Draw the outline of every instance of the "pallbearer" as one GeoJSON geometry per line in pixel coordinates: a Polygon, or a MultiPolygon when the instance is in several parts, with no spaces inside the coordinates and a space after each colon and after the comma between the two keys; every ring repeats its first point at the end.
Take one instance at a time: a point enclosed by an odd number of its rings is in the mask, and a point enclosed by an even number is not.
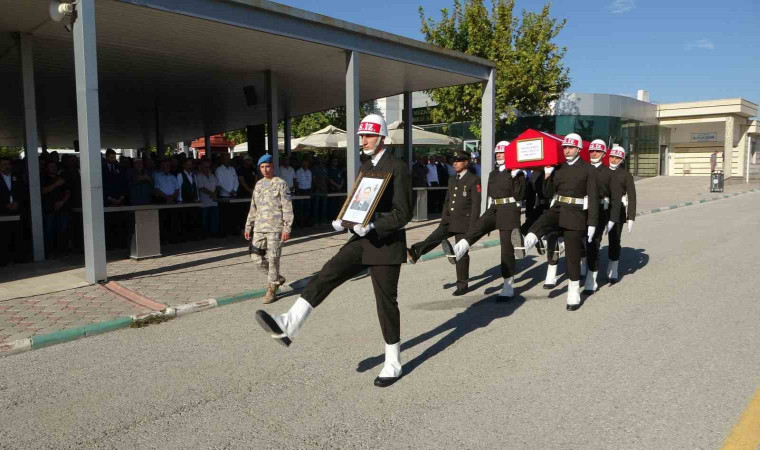
{"type": "MultiPolygon", "coordinates": [[[[525,216],[525,222],[520,226],[521,234],[524,236],[528,234],[530,228],[543,213],[549,209],[550,198],[546,197],[544,186],[545,175],[544,168],[536,168],[531,171],[530,175],[526,177],[525,216]]],[[[543,288],[548,290],[553,289],[556,285],[558,259],[562,252],[558,246],[558,242],[556,233],[551,233],[536,243],[536,247],[540,255],[546,254],[547,262],[547,271],[544,283],[543,288]]]]}
{"type": "Polygon", "coordinates": [[[607,227],[609,235],[609,261],[607,274],[610,283],[615,284],[618,280],[618,264],[621,248],[622,224],[627,223],[628,233],[632,231],[636,213],[636,191],[633,178],[629,171],[622,165],[626,155],[625,149],[616,145],[610,151],[609,166],[612,172],[611,181],[611,208],[610,217],[607,227]]]}
{"type": "MultiPolygon", "coordinates": [[[[457,241],[461,240],[477,221],[480,216],[481,190],[480,177],[468,171],[469,153],[458,149],[453,155],[453,165],[456,176],[450,177],[440,225],[424,240],[413,245],[408,250],[408,262],[414,264],[422,256],[441,244],[441,241],[453,236],[457,241]]],[[[469,255],[465,254],[462,258],[456,261],[450,258],[451,262],[456,264],[456,289],[453,295],[458,296],[467,292],[469,275],[469,255]]]]}
{"type": "Polygon", "coordinates": [[[586,249],[588,269],[585,282],[584,293],[588,294],[598,291],[598,286],[597,279],[599,264],[599,252],[604,232],[610,217],[610,197],[611,199],[610,187],[613,171],[603,164],[603,159],[606,153],[607,149],[605,142],[600,139],[596,139],[590,144],[589,149],[591,164],[594,168],[596,175],[599,209],[599,217],[595,232],[591,241],[586,243],[586,249]]]}
{"type": "MultiPolygon", "coordinates": [[[[283,345],[289,346],[314,308],[318,306],[333,290],[348,280],[368,269],[371,278],[375,296],[378,316],[385,344],[385,363],[374,384],[379,387],[388,387],[401,377],[402,369],[400,358],[400,316],[397,300],[397,291],[401,264],[405,262],[406,245],[405,226],[411,218],[410,192],[411,188],[411,178],[406,164],[393,158],[392,154],[385,149],[384,141],[387,136],[387,124],[382,116],[373,114],[364,118],[359,127],[363,154],[370,158],[360,167],[360,173],[373,172],[391,173],[391,178],[376,206],[372,221],[366,226],[357,223],[351,230],[352,236],[334,257],[330,259],[308,284],[301,295],[287,313],[272,317],[262,309],[256,312],[256,319],[266,332],[283,345]]],[[[332,223],[336,231],[344,230],[339,219],[332,223]]]]}
{"type": "MultiPolygon", "coordinates": [[[[489,176],[487,194],[489,198],[489,208],[480,218],[469,232],[452,248],[448,241],[442,241],[444,252],[451,258],[460,259],[466,255],[471,245],[490,232],[498,229],[501,243],[501,274],[503,278],[503,288],[499,295],[500,300],[508,300],[514,296],[515,247],[522,247],[522,237],[520,233],[520,204],[524,197],[526,186],[525,176],[520,169],[513,170],[507,169],[505,163],[505,151],[510,142],[504,141],[498,143],[495,149],[495,156],[496,168],[489,176]]],[[[524,257],[524,250],[519,250],[520,254],[524,257]]]]}
{"type": "Polygon", "coordinates": [[[591,165],[580,158],[580,152],[582,148],[582,141],[579,135],[572,133],[564,138],[562,145],[566,161],[556,169],[549,167],[545,168],[546,175],[545,188],[547,195],[552,197],[551,208],[534,223],[525,239],[526,250],[536,244],[538,240],[553,232],[561,232],[564,238],[569,283],[567,301],[567,310],[574,311],[580,307],[580,252],[585,230],[588,242],[593,239],[598,221],[599,206],[595,172],[591,165]]]}

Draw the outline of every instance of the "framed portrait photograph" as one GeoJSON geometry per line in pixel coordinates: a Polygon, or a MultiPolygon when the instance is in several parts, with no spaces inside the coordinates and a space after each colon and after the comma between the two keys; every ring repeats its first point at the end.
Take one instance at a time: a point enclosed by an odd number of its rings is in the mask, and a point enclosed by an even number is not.
{"type": "Polygon", "coordinates": [[[367,226],[371,220],[378,203],[392,175],[390,172],[367,172],[360,175],[357,179],[342,208],[337,219],[340,220],[345,228],[350,228],[357,224],[367,226]]]}

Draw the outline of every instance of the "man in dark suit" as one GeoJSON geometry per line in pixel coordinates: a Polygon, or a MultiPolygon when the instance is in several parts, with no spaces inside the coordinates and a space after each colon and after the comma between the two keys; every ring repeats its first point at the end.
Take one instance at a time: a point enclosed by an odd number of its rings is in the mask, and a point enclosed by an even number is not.
{"type": "Polygon", "coordinates": [[[599,206],[596,176],[593,166],[580,158],[582,141],[579,135],[572,133],[566,136],[562,144],[566,161],[557,168],[549,167],[544,169],[546,176],[544,187],[547,198],[552,198],[552,203],[549,209],[534,223],[525,239],[525,250],[530,249],[540,239],[553,232],[561,232],[564,238],[567,266],[569,280],[567,303],[567,310],[575,312],[581,305],[580,293],[581,247],[585,230],[588,243],[592,241],[598,221],[599,206]]]}
{"type": "MultiPolygon", "coordinates": [[[[444,202],[441,221],[438,228],[422,241],[411,246],[407,251],[408,255],[407,262],[414,264],[422,256],[441,244],[441,241],[454,236],[456,241],[461,240],[477,221],[480,216],[481,190],[480,178],[469,172],[468,173],[469,153],[459,150],[453,154],[454,168],[457,175],[449,179],[446,197],[444,202]]],[[[456,296],[465,294],[468,288],[469,270],[469,255],[466,255],[456,262],[457,290],[452,294],[456,296]]]]}
{"type": "MultiPolygon", "coordinates": [[[[21,216],[20,205],[22,197],[20,181],[11,173],[11,162],[9,158],[4,157],[0,157],[0,217],[5,216],[7,220],[13,218],[7,216],[21,216]]],[[[21,220],[15,220],[0,221],[0,266],[6,265],[13,256],[14,262],[23,262],[26,256],[24,241],[21,231],[21,220]]]]}
{"type": "MultiPolygon", "coordinates": [[[[401,377],[400,346],[400,314],[397,301],[398,283],[401,265],[406,259],[406,236],[404,227],[411,219],[410,197],[411,177],[406,164],[393,158],[392,153],[385,150],[384,141],[387,136],[387,124],[382,116],[371,114],[363,119],[359,127],[359,133],[363,153],[370,158],[360,167],[360,173],[378,172],[391,174],[390,180],[377,205],[370,223],[366,226],[357,224],[351,228],[352,236],[334,257],[330,259],[309,283],[301,295],[287,313],[273,317],[261,309],[255,314],[258,322],[270,336],[288,347],[313,309],[319,305],[332,291],[346,281],[368,269],[373,285],[380,324],[385,343],[385,365],[373,383],[380,388],[390,386],[401,377]]],[[[335,220],[332,225],[337,232],[343,229],[341,221],[335,220]]]]}
{"type": "Polygon", "coordinates": [[[519,206],[524,197],[526,184],[524,175],[521,170],[511,170],[506,167],[505,153],[510,142],[502,141],[495,146],[494,157],[496,168],[490,173],[487,191],[489,202],[489,208],[478,220],[467,234],[452,248],[451,244],[446,241],[442,242],[444,251],[451,260],[460,260],[467,252],[470,246],[492,231],[499,230],[501,253],[501,263],[500,267],[503,280],[502,289],[498,296],[499,300],[506,301],[514,297],[514,276],[516,269],[515,247],[521,247],[521,236],[519,231],[521,211],[519,206]]]}

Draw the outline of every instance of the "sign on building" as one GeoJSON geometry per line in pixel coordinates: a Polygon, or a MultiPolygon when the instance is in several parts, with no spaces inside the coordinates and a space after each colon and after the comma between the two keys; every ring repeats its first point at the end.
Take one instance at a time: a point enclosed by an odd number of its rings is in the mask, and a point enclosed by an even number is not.
{"type": "Polygon", "coordinates": [[[691,142],[708,142],[717,141],[717,133],[713,132],[709,132],[705,133],[691,133],[691,142]]]}

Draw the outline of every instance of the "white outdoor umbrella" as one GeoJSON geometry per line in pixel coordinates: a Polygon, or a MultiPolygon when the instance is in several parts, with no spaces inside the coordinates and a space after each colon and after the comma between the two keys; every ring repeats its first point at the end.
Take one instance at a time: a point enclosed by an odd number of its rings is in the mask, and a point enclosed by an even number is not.
{"type": "MultiPolygon", "coordinates": [[[[244,142],[237,145],[233,148],[233,153],[247,153],[248,149],[248,142],[244,142]]],[[[279,150],[284,151],[285,146],[284,137],[284,133],[280,130],[278,133],[278,146],[279,150]]],[[[297,144],[298,139],[291,139],[291,149],[295,148],[297,144]]],[[[269,151],[268,150],[268,140],[265,140],[265,150],[269,151]]]]}
{"type": "Polygon", "coordinates": [[[307,136],[294,140],[292,147],[294,151],[305,151],[317,149],[343,149],[347,148],[347,140],[345,131],[330,125],[307,136]]]}
{"type": "MultiPolygon", "coordinates": [[[[461,148],[462,144],[461,139],[427,131],[417,126],[412,126],[413,147],[442,147],[461,148]]],[[[404,143],[404,130],[405,124],[401,121],[396,121],[388,125],[389,134],[385,141],[386,145],[391,146],[402,146],[404,143]]]]}

